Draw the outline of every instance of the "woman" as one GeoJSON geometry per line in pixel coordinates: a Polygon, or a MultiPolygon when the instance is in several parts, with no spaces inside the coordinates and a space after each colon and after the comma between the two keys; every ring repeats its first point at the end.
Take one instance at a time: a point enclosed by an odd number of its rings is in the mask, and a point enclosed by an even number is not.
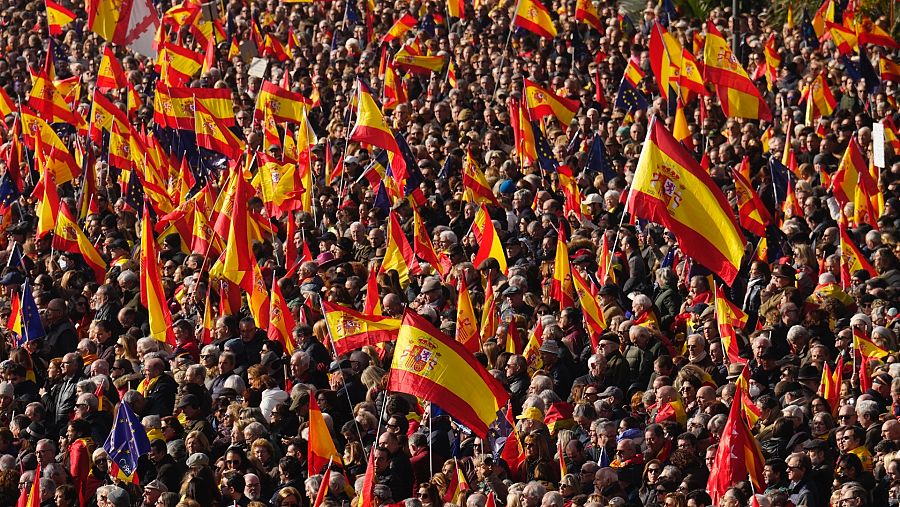
{"type": "Polygon", "coordinates": [[[133,371],[138,371],[140,367],[140,362],[136,348],[136,340],[130,334],[124,334],[119,337],[114,346],[116,357],[116,359],[125,359],[132,363],[132,367],[133,371]]]}
{"type": "Polygon", "coordinates": [[[278,491],[273,499],[273,503],[275,507],[301,507],[302,503],[302,498],[300,493],[295,487],[287,487],[278,491]]]}
{"type": "Polygon", "coordinates": [[[423,483],[418,487],[417,497],[423,507],[443,507],[443,502],[440,496],[438,488],[435,484],[429,483],[423,483]]]}
{"type": "Polygon", "coordinates": [[[558,466],[554,466],[546,439],[537,433],[530,433],[524,439],[525,458],[518,468],[518,475],[525,483],[535,480],[540,481],[557,482],[558,466]]]}
{"type": "Polygon", "coordinates": [[[190,431],[185,438],[185,446],[188,456],[195,453],[202,453],[209,456],[211,448],[208,438],[200,431],[190,431]]]}
{"type": "Polygon", "coordinates": [[[185,435],[184,428],[176,416],[166,416],[161,419],[161,424],[160,428],[163,436],[166,442],[171,442],[174,440],[179,440],[183,439],[185,435]]]}
{"type": "Polygon", "coordinates": [[[97,482],[97,486],[109,484],[113,484],[113,481],[109,473],[109,467],[110,459],[107,453],[102,447],[94,451],[92,455],[92,461],[90,473],[90,477],[97,482]]]}
{"type": "Polygon", "coordinates": [[[580,489],[579,479],[573,474],[567,474],[561,479],[560,483],[559,492],[564,498],[566,507],[570,506],[574,497],[580,493],[579,489],[580,489]]]}
{"type": "Polygon", "coordinates": [[[669,329],[676,315],[678,315],[681,304],[681,297],[677,290],[678,279],[674,272],[671,268],[660,268],[656,273],[657,288],[654,294],[654,303],[659,312],[660,325],[663,330],[669,329]]]}
{"type": "Polygon", "coordinates": [[[277,462],[274,458],[275,453],[273,445],[267,439],[259,438],[252,443],[250,450],[251,458],[256,466],[262,469],[271,477],[274,472],[277,468],[277,462]]]}
{"type": "Polygon", "coordinates": [[[77,496],[75,488],[71,485],[66,484],[56,487],[54,495],[54,499],[56,507],[77,507],[77,496]]]}
{"type": "Polygon", "coordinates": [[[667,493],[664,498],[664,502],[663,507],[686,507],[687,504],[684,494],[675,492],[677,493],[667,493]]]}
{"type": "Polygon", "coordinates": [[[641,480],[641,486],[638,491],[638,495],[641,502],[645,507],[655,507],[658,505],[657,498],[656,485],[661,472],[663,468],[661,461],[656,459],[652,459],[645,464],[641,480]]]}
{"type": "Polygon", "coordinates": [[[345,470],[350,477],[351,483],[359,476],[364,475],[367,463],[364,451],[361,443],[357,441],[348,443],[345,447],[343,457],[345,470]]]}

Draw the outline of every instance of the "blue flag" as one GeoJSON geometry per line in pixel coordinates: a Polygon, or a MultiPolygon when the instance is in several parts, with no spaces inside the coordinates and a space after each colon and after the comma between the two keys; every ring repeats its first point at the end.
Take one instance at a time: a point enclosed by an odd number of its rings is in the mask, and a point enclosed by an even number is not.
{"type": "Polygon", "coordinates": [[[627,79],[623,78],[619,89],[617,95],[614,108],[623,110],[627,113],[637,110],[647,109],[649,106],[647,100],[627,79]]]}
{"type": "Polygon", "coordinates": [[[586,168],[589,172],[602,173],[604,177],[604,181],[608,182],[617,176],[615,171],[609,162],[604,143],[598,134],[595,134],[593,138],[586,162],[586,168]]]}
{"type": "Polygon", "coordinates": [[[138,483],[136,472],[139,457],[150,452],[150,443],[145,430],[137,416],[132,411],[127,403],[123,402],[119,404],[110,434],[103,446],[113,463],[111,471],[112,475],[126,482],[138,483]]]}
{"type": "Polygon", "coordinates": [[[818,48],[820,44],[809,16],[808,11],[805,7],[801,21],[801,32],[804,39],[809,46],[814,49],[818,48]]]}
{"type": "Polygon", "coordinates": [[[560,165],[553,152],[549,142],[543,134],[538,123],[532,120],[531,125],[534,135],[538,162],[541,168],[545,171],[552,172],[556,172],[560,165]]]}
{"type": "Polygon", "coordinates": [[[40,315],[32,294],[32,289],[30,281],[26,276],[23,284],[18,319],[13,315],[14,320],[13,331],[19,335],[17,342],[19,346],[27,342],[45,338],[46,334],[43,327],[40,319],[40,315]]]}
{"type": "Polygon", "coordinates": [[[774,155],[770,160],[769,166],[774,192],[776,206],[782,204],[786,198],[787,190],[792,178],[789,170],[774,155]]]}
{"type": "Polygon", "coordinates": [[[0,210],[7,210],[20,196],[20,192],[7,171],[0,179],[0,210]]]}

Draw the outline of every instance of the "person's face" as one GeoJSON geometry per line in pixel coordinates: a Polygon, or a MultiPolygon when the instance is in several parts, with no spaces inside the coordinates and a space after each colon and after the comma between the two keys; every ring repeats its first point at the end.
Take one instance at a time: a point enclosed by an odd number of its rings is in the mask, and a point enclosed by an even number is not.
{"type": "Polygon", "coordinates": [[[374,460],[375,469],[376,473],[380,473],[384,472],[387,468],[389,463],[389,458],[388,453],[380,450],[376,452],[374,460]]]}
{"type": "Polygon", "coordinates": [[[236,453],[232,452],[227,452],[225,460],[225,470],[235,470],[239,469],[242,464],[241,456],[236,453]]]}

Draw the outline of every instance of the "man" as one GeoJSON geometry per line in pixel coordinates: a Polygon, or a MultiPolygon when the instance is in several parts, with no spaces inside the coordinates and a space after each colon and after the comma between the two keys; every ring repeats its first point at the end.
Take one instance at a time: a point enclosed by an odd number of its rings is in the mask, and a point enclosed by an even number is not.
{"type": "Polygon", "coordinates": [[[562,399],[567,399],[572,386],[573,378],[571,374],[572,369],[568,365],[564,364],[560,357],[562,351],[559,344],[553,340],[546,340],[541,346],[539,350],[543,364],[543,368],[553,380],[553,391],[562,399]]]}
{"type": "Polygon", "coordinates": [[[244,346],[244,355],[247,363],[251,365],[260,363],[260,357],[263,344],[266,338],[264,332],[257,327],[253,317],[245,317],[239,321],[239,334],[244,346]]]}
{"type": "Polygon", "coordinates": [[[688,358],[689,364],[696,366],[712,375],[717,372],[717,367],[710,358],[706,351],[707,343],[706,339],[702,335],[696,334],[692,334],[688,336],[686,346],[688,353],[688,358]]]}
{"type": "Polygon", "coordinates": [[[208,419],[205,416],[202,409],[202,401],[194,394],[184,394],[178,404],[177,408],[180,413],[184,415],[184,420],[183,425],[185,433],[195,431],[199,431],[211,439],[215,437],[215,431],[208,419]]]}
{"type": "Polygon", "coordinates": [[[168,492],[168,488],[159,480],[154,480],[144,486],[142,494],[142,500],[141,507],[156,507],[159,497],[164,493],[168,492]]]}
{"type": "MultiPolygon", "coordinates": [[[[823,485],[814,485],[809,482],[807,476],[811,468],[811,462],[808,456],[802,453],[793,453],[786,459],[788,480],[790,481],[789,488],[789,501],[794,505],[798,507],[827,507],[827,500],[824,495],[820,495],[818,489],[823,485]]],[[[842,503],[839,505],[846,505],[842,503]]]]}
{"type": "Polygon", "coordinates": [[[618,335],[614,333],[608,333],[601,335],[599,343],[599,352],[603,354],[607,364],[606,374],[607,386],[626,387],[630,384],[629,379],[631,374],[629,365],[619,349],[620,344],[618,335]]]}
{"type": "Polygon", "coordinates": [[[103,442],[108,436],[112,427],[113,412],[109,411],[98,411],[98,398],[92,393],[83,393],[77,396],[75,407],[75,418],[84,420],[88,422],[92,429],[92,437],[95,442],[103,442]]]}
{"type": "Polygon", "coordinates": [[[505,366],[506,380],[507,386],[510,393],[514,411],[517,413],[521,411],[522,404],[527,396],[527,392],[530,382],[527,369],[527,362],[522,355],[516,354],[509,357],[505,366]]]}
{"type": "Polygon", "coordinates": [[[626,347],[624,356],[630,367],[632,383],[641,386],[646,386],[649,382],[650,377],[653,371],[653,363],[655,359],[661,355],[663,347],[660,342],[651,335],[651,330],[645,327],[639,326],[632,326],[629,331],[629,336],[631,343],[626,347]]]}
{"type": "Polygon", "coordinates": [[[109,364],[113,364],[116,358],[115,345],[115,340],[113,337],[113,326],[107,321],[96,319],[92,321],[88,331],[88,336],[97,346],[97,358],[104,360],[109,364]]]}
{"type": "Polygon", "coordinates": [[[150,444],[149,458],[156,469],[156,479],[162,482],[168,490],[177,491],[180,487],[181,482],[186,471],[185,465],[177,461],[167,453],[167,445],[164,439],[154,439],[150,444]]]}
{"type": "Polygon", "coordinates": [[[49,358],[61,357],[68,352],[75,350],[78,339],[77,333],[71,320],[68,315],[68,308],[65,300],[60,298],[50,300],[47,306],[45,314],[46,327],[45,329],[46,337],[44,341],[44,349],[47,353],[49,358]]]}
{"type": "Polygon", "coordinates": [[[313,360],[308,352],[301,350],[297,350],[292,355],[290,361],[290,374],[293,385],[300,383],[311,384],[320,389],[325,389],[329,386],[326,374],[324,368],[320,371],[313,366],[313,360]]]}
{"type": "Polygon", "coordinates": [[[865,445],[869,452],[874,455],[874,448],[881,440],[881,422],[878,417],[883,411],[876,401],[867,399],[858,401],[855,408],[859,424],[865,431],[865,445]]]}
{"type": "Polygon", "coordinates": [[[633,292],[644,292],[649,283],[649,276],[647,266],[642,257],[638,240],[635,236],[628,234],[622,239],[622,243],[627,259],[629,277],[625,282],[622,288],[624,294],[629,294],[633,292]]]}
{"type": "Polygon", "coordinates": [[[244,475],[245,487],[244,494],[251,502],[260,500],[261,492],[261,483],[259,478],[256,474],[248,473],[244,475]]]}
{"type": "Polygon", "coordinates": [[[146,403],[144,410],[144,415],[158,415],[162,417],[171,415],[173,411],[178,387],[174,379],[165,373],[165,364],[161,358],[149,356],[144,361],[144,380],[138,388],[138,392],[144,396],[146,403]]]}
{"type": "Polygon", "coordinates": [[[819,439],[811,439],[804,443],[802,447],[804,451],[810,460],[811,467],[806,475],[811,483],[816,484],[832,484],[834,477],[833,460],[828,460],[828,443],[819,439]]]}
{"type": "Polygon", "coordinates": [[[238,470],[227,470],[223,475],[219,486],[222,497],[222,505],[230,505],[242,507],[246,507],[251,502],[244,494],[246,483],[245,485],[244,474],[238,470]]]}
{"type": "Polygon", "coordinates": [[[431,474],[430,472],[431,468],[429,448],[426,434],[417,432],[409,435],[409,441],[410,463],[414,480],[413,486],[414,490],[418,488],[420,484],[425,484],[430,480],[431,474]]]}
{"type": "Polygon", "coordinates": [[[392,494],[394,498],[407,498],[412,495],[414,478],[410,458],[402,451],[400,442],[397,436],[390,432],[384,432],[378,439],[378,447],[386,450],[389,454],[388,472],[391,480],[386,484],[391,488],[392,494]]]}
{"type": "Polygon", "coordinates": [[[618,301],[618,289],[615,285],[607,284],[601,287],[598,291],[598,295],[605,322],[610,323],[615,316],[624,316],[624,311],[618,301]]]}
{"type": "Polygon", "coordinates": [[[234,372],[237,362],[236,355],[230,351],[224,351],[219,356],[218,362],[219,370],[219,375],[214,378],[209,388],[213,399],[217,399],[225,387],[226,381],[235,374],[234,372]]]}
{"type": "Polygon", "coordinates": [[[62,372],[62,378],[51,390],[50,397],[52,402],[49,407],[53,415],[53,428],[59,430],[64,429],[75,407],[76,397],[76,385],[84,379],[82,358],[78,353],[70,352],[64,356],[60,365],[62,372]]]}
{"type": "Polygon", "coordinates": [[[865,447],[865,431],[860,426],[853,426],[849,427],[844,427],[842,433],[840,429],[835,433],[835,437],[838,442],[838,447],[842,454],[854,454],[860,459],[864,472],[872,472],[874,464],[871,452],[865,447]]]}
{"type": "Polygon", "coordinates": [[[307,353],[310,359],[309,363],[307,366],[313,384],[318,388],[323,389],[328,388],[327,376],[325,372],[327,371],[331,357],[324,345],[316,338],[312,331],[311,327],[302,324],[295,327],[293,331],[294,336],[298,349],[307,353]]]}

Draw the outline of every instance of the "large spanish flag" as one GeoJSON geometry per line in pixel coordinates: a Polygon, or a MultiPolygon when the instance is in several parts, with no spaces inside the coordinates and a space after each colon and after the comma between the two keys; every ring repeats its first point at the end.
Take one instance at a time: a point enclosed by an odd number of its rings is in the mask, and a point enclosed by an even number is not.
{"type": "Polygon", "coordinates": [[[530,31],[542,37],[553,39],[557,35],[557,31],[550,14],[546,7],[538,0],[519,0],[514,14],[513,25],[530,31]]]}
{"type": "Polygon", "coordinates": [[[526,78],[524,80],[526,105],[527,105],[532,122],[548,116],[556,117],[564,129],[568,127],[572,122],[580,107],[579,101],[560,96],[547,89],[542,87],[531,81],[526,78]]]}
{"type": "Polygon", "coordinates": [[[362,347],[396,339],[401,324],[399,319],[378,315],[366,315],[355,310],[322,299],[322,309],[334,349],[339,356],[345,354],[362,347]]]}
{"type": "Polygon", "coordinates": [[[846,223],[846,219],[842,215],[839,221],[839,240],[840,252],[841,288],[845,290],[851,286],[850,279],[853,273],[858,270],[866,270],[872,277],[877,276],[877,272],[858,248],[855,241],[850,237],[846,223]]]}
{"type": "Polygon", "coordinates": [[[398,144],[392,130],[388,125],[368,85],[359,80],[358,84],[357,103],[357,121],[350,135],[349,141],[356,141],[372,145],[383,149],[395,155],[396,167],[392,167],[396,178],[400,181],[407,176],[405,163],[402,163],[402,155],[398,144]]]}
{"type": "Polygon", "coordinates": [[[734,55],[731,48],[712,22],[707,23],[708,32],[704,48],[704,79],[715,85],[723,111],[727,117],[737,117],[750,119],[771,120],[773,114],[754,83],[750,80],[746,71],[734,55]]]}
{"type": "Polygon", "coordinates": [[[175,346],[175,341],[171,315],[162,286],[160,274],[162,272],[157,253],[155,240],[153,236],[153,227],[149,213],[150,206],[144,206],[144,211],[141,230],[141,241],[140,262],[141,266],[140,287],[141,303],[148,310],[149,318],[150,336],[157,340],[175,346]]]}
{"type": "Polygon", "coordinates": [[[387,390],[406,393],[435,403],[481,438],[485,438],[490,424],[496,420],[500,411],[508,401],[508,394],[500,383],[460,344],[435,328],[422,317],[408,310],[404,315],[397,340],[388,380],[387,390]]]}
{"type": "Polygon", "coordinates": [[[684,253],[713,271],[730,285],[736,277],[744,252],[745,240],[739,229],[727,199],[706,171],[702,169],[685,148],[654,118],[651,122],[647,139],[643,147],[627,201],[627,211],[633,215],[659,223],[674,232],[684,253]]]}
{"type": "Polygon", "coordinates": [[[576,5],[576,10],[575,19],[584,22],[599,32],[604,32],[603,24],[601,24],[598,11],[592,0],[577,0],[576,5]]]}

